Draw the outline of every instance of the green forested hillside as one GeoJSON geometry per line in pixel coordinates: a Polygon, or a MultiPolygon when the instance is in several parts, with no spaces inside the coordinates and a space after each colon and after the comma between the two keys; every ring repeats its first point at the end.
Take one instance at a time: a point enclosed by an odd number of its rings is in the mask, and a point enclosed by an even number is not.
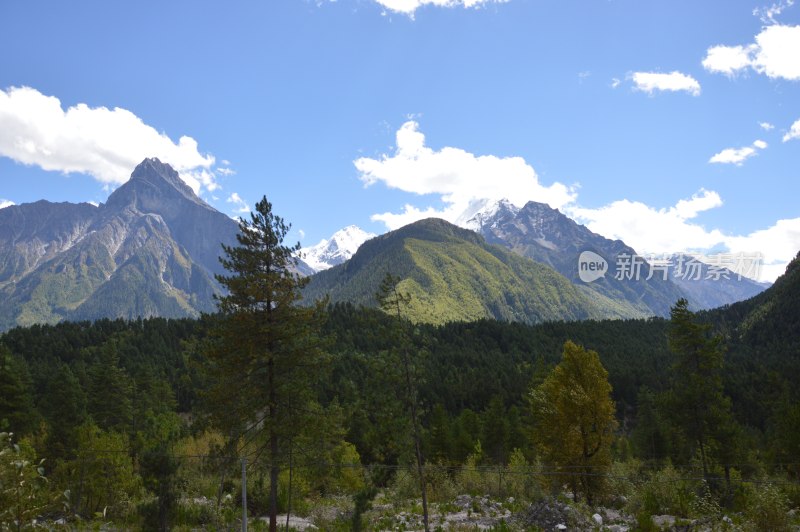
{"type": "Polygon", "coordinates": [[[331,302],[348,302],[358,305],[375,306],[375,293],[387,272],[401,279],[399,289],[412,295],[409,318],[416,322],[440,324],[455,321],[470,321],[483,318],[531,323],[553,320],[574,320],[601,317],[605,313],[570,282],[549,267],[518,256],[499,247],[487,245],[478,235],[438,219],[427,219],[367,241],[350,260],[343,264],[314,275],[303,295],[310,302],[329,295],[331,302]]]}

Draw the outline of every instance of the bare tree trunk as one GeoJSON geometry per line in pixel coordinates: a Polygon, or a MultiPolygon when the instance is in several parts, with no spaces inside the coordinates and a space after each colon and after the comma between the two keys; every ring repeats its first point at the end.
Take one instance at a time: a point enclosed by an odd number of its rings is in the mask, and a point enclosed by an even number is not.
{"type": "Polygon", "coordinates": [[[407,387],[409,398],[412,421],[413,434],[417,467],[422,499],[424,532],[429,532],[429,521],[427,499],[427,484],[424,469],[424,459],[421,446],[421,431],[419,425],[417,406],[417,397],[412,383],[410,365],[407,352],[404,355],[404,367],[407,387]]]}
{"type": "Polygon", "coordinates": [[[271,358],[268,364],[269,408],[270,425],[269,430],[270,480],[270,509],[269,532],[277,532],[277,509],[278,487],[279,472],[278,459],[278,436],[276,432],[276,418],[277,414],[276,407],[276,399],[274,387],[274,363],[271,358]]]}

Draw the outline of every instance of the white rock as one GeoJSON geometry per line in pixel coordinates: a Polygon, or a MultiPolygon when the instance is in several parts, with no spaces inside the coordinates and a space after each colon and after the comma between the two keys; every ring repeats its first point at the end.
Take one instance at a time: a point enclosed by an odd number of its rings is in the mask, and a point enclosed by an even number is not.
{"type": "Polygon", "coordinates": [[[659,515],[651,517],[655,525],[661,528],[667,528],[671,527],[675,524],[676,518],[670,515],[659,515]]]}
{"type": "Polygon", "coordinates": [[[594,520],[596,524],[602,526],[603,522],[603,518],[602,517],[599,513],[596,513],[592,515],[592,519],[594,520]]]}

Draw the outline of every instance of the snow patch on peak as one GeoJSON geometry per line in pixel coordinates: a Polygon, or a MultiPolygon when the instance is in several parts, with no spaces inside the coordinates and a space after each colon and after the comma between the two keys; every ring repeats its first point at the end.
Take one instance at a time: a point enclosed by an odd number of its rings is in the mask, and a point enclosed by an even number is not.
{"type": "Polygon", "coordinates": [[[300,250],[304,262],[316,272],[327,269],[344,262],[352,256],[364,242],[376,236],[375,234],[364,231],[355,225],[351,225],[338,231],[328,239],[323,239],[318,244],[300,250]]]}
{"type": "Polygon", "coordinates": [[[499,216],[506,213],[512,216],[516,216],[520,209],[507,199],[502,199],[498,201],[485,199],[476,201],[471,203],[467,210],[456,220],[456,224],[467,229],[477,232],[493,220],[499,216]]]}

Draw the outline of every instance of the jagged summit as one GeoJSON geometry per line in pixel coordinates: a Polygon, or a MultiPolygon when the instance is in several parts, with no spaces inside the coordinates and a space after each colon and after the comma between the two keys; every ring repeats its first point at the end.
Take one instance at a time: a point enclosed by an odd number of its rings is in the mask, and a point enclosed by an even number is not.
{"type": "Polygon", "coordinates": [[[376,236],[375,234],[367,232],[355,225],[351,225],[338,231],[328,239],[324,239],[315,245],[301,250],[304,261],[316,272],[324,270],[348,260],[364,242],[376,236]]]}
{"type": "MultiPolygon", "coordinates": [[[[213,312],[217,306],[213,296],[222,290],[214,276],[225,272],[219,260],[223,245],[236,246],[237,222],[201,200],[172,167],[156,158],[147,158],[134,169],[130,179],[111,194],[106,203],[100,205],[41,202],[11,206],[0,211],[0,319],[0,331],[19,325],[25,326],[37,323],[55,323],[62,320],[88,320],[101,318],[172,317],[196,316],[203,312],[213,312]]],[[[305,272],[306,265],[301,262],[297,265],[298,272],[305,272]]]]}
{"type": "Polygon", "coordinates": [[[520,209],[507,199],[492,202],[486,199],[477,210],[469,209],[457,220],[456,225],[478,232],[488,223],[498,223],[499,220],[504,220],[516,216],[520,209]]]}
{"type": "Polygon", "coordinates": [[[146,158],[133,170],[130,180],[142,180],[152,182],[152,178],[160,178],[171,184],[176,188],[183,191],[194,195],[193,191],[180,177],[178,173],[168,164],[163,163],[157,157],[146,158]]]}
{"type": "Polygon", "coordinates": [[[204,208],[212,208],[201,200],[170,165],[162,162],[156,157],[144,159],[133,171],[129,180],[122,185],[109,196],[107,206],[135,205],[141,212],[156,211],[166,202],[171,203],[177,200],[184,199],[204,208]]]}
{"type": "Polygon", "coordinates": [[[556,209],[544,203],[530,201],[518,209],[504,201],[485,206],[483,210],[475,215],[466,226],[482,235],[488,242],[506,247],[519,254],[552,267],[614,312],[616,317],[638,317],[650,315],[668,315],[671,306],[679,297],[686,297],[698,308],[711,308],[742,299],[761,291],[763,287],[747,280],[741,282],[691,283],[681,283],[675,278],[664,280],[650,275],[649,264],[643,263],[643,273],[636,280],[616,275],[617,258],[635,256],[637,252],[619,240],[611,240],[593,232],[556,209]],[[582,281],[578,272],[579,258],[584,251],[592,251],[608,261],[610,274],[589,283],[582,281]]]}
{"type": "Polygon", "coordinates": [[[238,228],[235,222],[199,199],[171,167],[155,158],[148,158],[136,167],[128,181],[116,189],[102,205],[39,202],[12,206],[2,211],[0,225],[0,297],[5,302],[0,309],[0,331],[18,325],[101,318],[170,317],[194,316],[215,310],[214,294],[221,290],[212,276],[222,271],[219,259],[222,243],[233,245],[238,228]]]}

